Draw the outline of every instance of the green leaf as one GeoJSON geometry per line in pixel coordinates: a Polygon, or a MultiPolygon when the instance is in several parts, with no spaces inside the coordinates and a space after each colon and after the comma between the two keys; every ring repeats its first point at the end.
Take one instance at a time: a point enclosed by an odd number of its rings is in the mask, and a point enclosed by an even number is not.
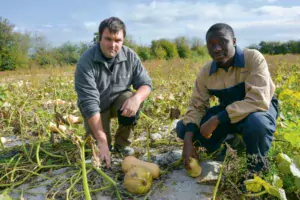
{"type": "Polygon", "coordinates": [[[283,135],[284,139],[291,143],[292,145],[296,147],[300,147],[300,136],[292,133],[287,133],[283,135]]]}
{"type": "Polygon", "coordinates": [[[285,194],[285,190],[282,189],[275,186],[270,185],[270,184],[262,179],[258,176],[254,175],[254,180],[253,180],[256,184],[261,185],[265,188],[265,189],[270,195],[278,197],[281,200],[285,200],[287,199],[285,194]]]}
{"type": "Polygon", "coordinates": [[[0,200],[12,200],[12,198],[8,195],[9,191],[7,188],[6,191],[5,189],[1,195],[0,193],[0,200]]]}
{"type": "Polygon", "coordinates": [[[298,177],[296,177],[294,181],[295,185],[296,186],[299,191],[300,189],[300,178],[298,177]]]}
{"type": "Polygon", "coordinates": [[[5,194],[0,194],[0,199],[3,200],[12,200],[12,199],[9,195],[5,194]]]}
{"type": "Polygon", "coordinates": [[[285,175],[291,174],[290,168],[290,164],[288,164],[284,162],[283,162],[279,164],[278,163],[278,168],[279,172],[285,175]]]}
{"type": "Polygon", "coordinates": [[[280,179],[281,178],[276,175],[273,175],[273,181],[272,185],[276,187],[281,188],[283,187],[283,181],[280,179]]]}
{"type": "Polygon", "coordinates": [[[53,162],[50,158],[46,163],[48,165],[54,164],[53,163],[53,162]]]}
{"type": "Polygon", "coordinates": [[[255,181],[253,180],[255,179],[248,179],[250,180],[245,180],[244,183],[246,187],[247,191],[256,193],[261,191],[262,189],[262,185],[259,183],[255,181]]]}
{"type": "Polygon", "coordinates": [[[291,164],[290,166],[290,170],[293,176],[299,178],[300,178],[300,170],[295,164],[291,164]]]}
{"type": "Polygon", "coordinates": [[[291,164],[292,162],[291,158],[285,154],[281,153],[279,153],[276,157],[276,161],[278,164],[284,162],[288,164],[291,164]]]}
{"type": "Polygon", "coordinates": [[[286,175],[290,174],[291,173],[290,168],[291,162],[292,164],[292,159],[285,154],[281,153],[279,153],[276,157],[276,161],[278,164],[278,170],[282,173],[286,175]]]}
{"type": "Polygon", "coordinates": [[[294,157],[294,161],[297,167],[300,168],[300,155],[298,155],[294,157]]]}

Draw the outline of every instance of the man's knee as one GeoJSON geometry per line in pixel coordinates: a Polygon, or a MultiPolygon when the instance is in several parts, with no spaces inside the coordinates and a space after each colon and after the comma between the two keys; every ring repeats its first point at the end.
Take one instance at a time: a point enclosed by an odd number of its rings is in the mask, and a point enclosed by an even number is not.
{"type": "Polygon", "coordinates": [[[176,128],[176,132],[178,137],[183,140],[185,135],[185,131],[186,133],[185,129],[185,125],[184,125],[182,120],[181,120],[177,123],[176,128]]]}
{"type": "Polygon", "coordinates": [[[120,125],[136,125],[139,118],[139,114],[140,110],[139,109],[135,116],[129,117],[124,116],[120,115],[122,114],[122,111],[120,110],[118,110],[118,121],[120,125]]]}
{"type": "Polygon", "coordinates": [[[242,123],[247,123],[245,124],[244,124],[242,129],[243,139],[247,147],[247,152],[253,154],[258,154],[258,153],[264,156],[265,156],[269,149],[271,145],[271,143],[273,139],[273,134],[275,131],[275,124],[272,123],[268,117],[261,112],[257,112],[249,115],[245,121],[242,123]]]}
{"type": "Polygon", "coordinates": [[[267,117],[264,112],[257,112],[250,114],[247,118],[243,123],[246,123],[243,125],[243,129],[242,131],[244,135],[251,136],[256,136],[263,137],[267,135],[273,134],[275,132],[276,126],[272,121],[272,120],[267,117]]]}

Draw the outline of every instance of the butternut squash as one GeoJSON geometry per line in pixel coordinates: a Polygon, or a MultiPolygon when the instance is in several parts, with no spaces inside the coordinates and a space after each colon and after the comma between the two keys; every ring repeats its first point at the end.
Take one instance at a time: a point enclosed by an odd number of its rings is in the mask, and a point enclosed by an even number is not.
{"type": "Polygon", "coordinates": [[[192,177],[196,177],[200,176],[201,172],[202,172],[202,168],[199,166],[198,161],[194,158],[190,158],[190,169],[188,170],[188,174],[192,177]]]}
{"type": "Polygon", "coordinates": [[[160,172],[159,166],[153,163],[149,163],[149,162],[142,161],[138,159],[133,156],[126,156],[122,163],[122,171],[125,173],[129,171],[132,167],[140,167],[144,168],[149,172],[151,173],[153,179],[157,178],[159,176],[160,172]]]}
{"type": "Polygon", "coordinates": [[[133,167],[125,174],[124,179],[124,186],[130,193],[137,194],[144,194],[149,191],[150,188],[152,183],[152,177],[151,173],[147,171],[148,170],[142,167],[133,167]]]}

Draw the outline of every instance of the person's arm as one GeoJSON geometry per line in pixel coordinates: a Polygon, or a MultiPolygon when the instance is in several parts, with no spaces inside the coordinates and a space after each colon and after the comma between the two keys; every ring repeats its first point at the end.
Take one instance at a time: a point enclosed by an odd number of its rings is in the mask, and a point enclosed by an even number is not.
{"type": "Polygon", "coordinates": [[[93,71],[92,66],[87,63],[85,64],[78,64],[76,68],[75,75],[75,89],[77,93],[78,99],[78,106],[84,118],[86,118],[92,131],[93,136],[97,141],[100,154],[100,159],[105,160],[108,168],[110,166],[110,162],[109,151],[107,142],[107,138],[102,126],[100,111],[100,95],[95,80],[93,71]]]}
{"type": "Polygon", "coordinates": [[[149,86],[147,85],[142,85],[136,92],[135,94],[126,100],[123,104],[121,108],[122,114],[123,116],[130,117],[135,116],[139,108],[141,103],[149,96],[151,91],[149,86]]]}
{"type": "Polygon", "coordinates": [[[272,98],[274,94],[275,86],[271,78],[268,68],[267,63],[265,59],[261,53],[255,50],[253,50],[252,56],[248,58],[251,59],[248,61],[250,66],[249,70],[251,70],[249,75],[245,81],[245,88],[246,94],[244,99],[240,101],[237,101],[227,106],[225,111],[218,114],[219,123],[229,122],[236,123],[240,121],[246,117],[251,113],[259,111],[268,111],[272,98]]]}
{"type": "Polygon", "coordinates": [[[109,150],[106,133],[104,132],[101,120],[101,115],[100,113],[96,113],[96,114],[89,118],[88,121],[89,124],[92,130],[93,135],[95,138],[97,142],[97,147],[98,145],[99,153],[98,155],[100,158],[101,163],[104,159],[105,160],[107,168],[110,168],[111,164],[111,162],[109,150]]]}
{"type": "Polygon", "coordinates": [[[200,72],[197,77],[195,85],[191,99],[186,113],[183,118],[183,123],[184,123],[186,127],[186,131],[184,139],[183,152],[182,151],[183,158],[183,162],[186,169],[190,169],[190,158],[192,157],[196,158],[196,153],[193,144],[193,138],[195,134],[200,134],[199,130],[200,122],[205,113],[207,108],[209,108],[209,99],[211,96],[208,90],[205,85],[205,81],[207,80],[208,74],[207,68],[204,67],[200,72]]]}
{"type": "Polygon", "coordinates": [[[207,81],[208,75],[208,71],[206,67],[204,67],[199,73],[197,77],[190,103],[185,114],[183,118],[183,123],[184,123],[186,127],[186,131],[195,134],[199,134],[199,132],[200,122],[203,116],[205,115],[206,109],[210,107],[209,103],[209,99],[211,96],[205,84],[206,79],[207,81]]]}
{"type": "Polygon", "coordinates": [[[126,100],[121,107],[122,115],[127,117],[131,117],[135,115],[139,108],[141,103],[150,95],[152,87],[152,81],[143,65],[142,64],[139,58],[136,54],[134,54],[133,67],[133,77],[132,82],[133,88],[137,90],[134,95],[126,100]]]}

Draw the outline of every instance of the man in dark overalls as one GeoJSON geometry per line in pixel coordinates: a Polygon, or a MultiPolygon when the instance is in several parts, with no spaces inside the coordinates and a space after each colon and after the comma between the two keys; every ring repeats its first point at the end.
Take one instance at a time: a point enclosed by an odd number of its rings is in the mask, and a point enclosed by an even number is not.
{"type": "Polygon", "coordinates": [[[193,143],[205,147],[209,153],[217,150],[220,146],[228,134],[235,133],[241,133],[246,147],[248,169],[254,173],[262,171],[267,165],[266,155],[270,147],[276,127],[277,109],[277,101],[274,96],[275,86],[270,75],[267,63],[264,57],[259,51],[250,49],[241,50],[236,44],[236,40],[233,29],[228,24],[218,23],[209,28],[206,34],[206,40],[209,53],[213,60],[208,63],[202,68],[197,77],[194,89],[188,109],[182,120],[178,122],[176,129],[178,137],[184,140],[183,155],[185,167],[189,169],[189,159],[196,156],[193,143]],[[209,103],[209,98],[215,96],[219,99],[220,105],[210,108],[209,103]]]}

